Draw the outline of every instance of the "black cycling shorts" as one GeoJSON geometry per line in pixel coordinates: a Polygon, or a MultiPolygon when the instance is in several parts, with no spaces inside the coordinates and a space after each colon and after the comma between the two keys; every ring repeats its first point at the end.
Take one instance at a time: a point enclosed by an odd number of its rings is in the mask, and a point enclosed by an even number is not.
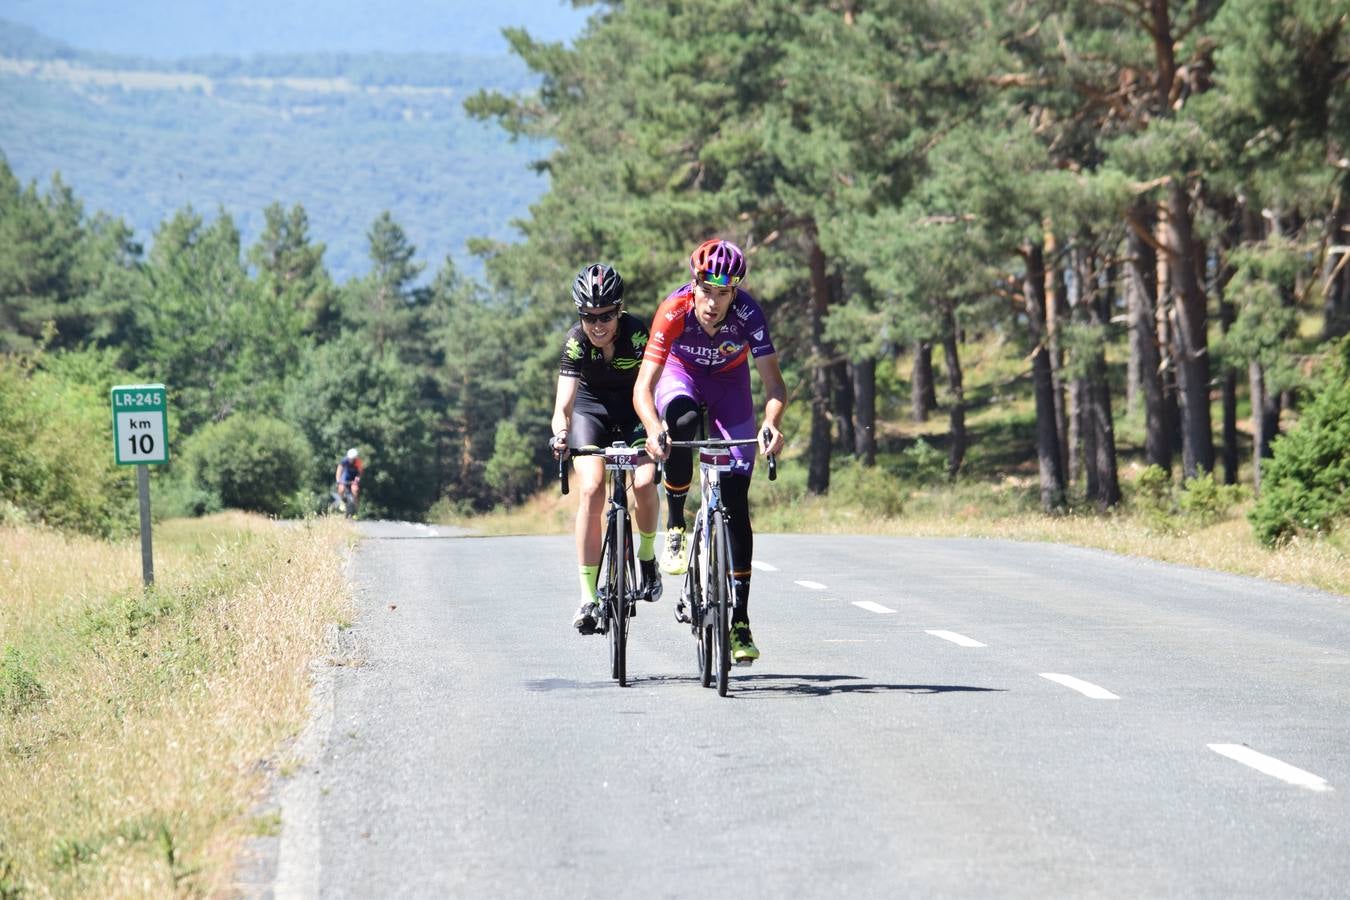
{"type": "Polygon", "coordinates": [[[622,412],[608,409],[599,404],[584,404],[578,403],[573,410],[569,427],[568,446],[574,449],[587,446],[607,447],[618,440],[634,447],[645,441],[646,434],[640,420],[631,409],[622,412]]]}

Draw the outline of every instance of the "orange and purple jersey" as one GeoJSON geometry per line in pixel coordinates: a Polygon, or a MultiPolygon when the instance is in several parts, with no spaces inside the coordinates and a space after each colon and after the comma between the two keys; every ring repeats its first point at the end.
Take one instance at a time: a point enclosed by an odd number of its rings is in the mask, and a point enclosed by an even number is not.
{"type": "Polygon", "coordinates": [[[692,282],[670,294],[658,307],[643,358],[664,365],[672,358],[693,373],[717,374],[744,365],[749,357],[760,357],[775,353],[762,309],[749,293],[738,288],[725,317],[711,338],[699,324],[695,312],[692,282]]]}

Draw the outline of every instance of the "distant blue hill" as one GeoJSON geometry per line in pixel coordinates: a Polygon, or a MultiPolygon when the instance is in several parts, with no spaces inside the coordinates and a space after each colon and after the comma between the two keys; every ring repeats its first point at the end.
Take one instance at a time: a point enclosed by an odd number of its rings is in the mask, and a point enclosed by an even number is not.
{"type": "Polygon", "coordinates": [[[567,40],[579,32],[589,11],[562,0],[379,0],[130,0],[2,0],[0,16],[89,51],[167,59],[206,55],[245,56],[261,53],[421,52],[503,56],[508,49],[499,31],[504,27],[525,27],[536,39],[567,40]]]}
{"type": "Polygon", "coordinates": [[[57,171],[89,208],[125,219],[147,244],[159,223],[186,204],[211,217],[222,208],[234,217],[249,243],[260,233],[263,209],[270,203],[303,204],[310,216],[312,237],[327,244],[326,264],[340,281],[368,270],[365,234],[372,221],[385,209],[405,228],[430,276],[448,255],[471,274],[480,269],[464,248],[468,237],[514,238],[510,225],[548,186],[528,165],[547,151],[539,142],[512,142],[495,126],[467,120],[461,102],[479,88],[524,91],[533,83],[529,74],[512,56],[432,53],[318,53],[204,57],[170,61],[82,51],[21,25],[0,20],[0,149],[19,178],[45,184],[57,171]]]}

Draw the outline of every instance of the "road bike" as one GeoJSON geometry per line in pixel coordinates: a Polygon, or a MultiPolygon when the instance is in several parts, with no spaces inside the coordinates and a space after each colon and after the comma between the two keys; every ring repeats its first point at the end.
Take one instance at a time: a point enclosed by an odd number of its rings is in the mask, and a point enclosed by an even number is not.
{"type": "MultiPolygon", "coordinates": [[[[612,676],[622,687],[628,684],[626,655],[629,619],[634,615],[642,589],[637,577],[632,530],[627,501],[628,474],[649,457],[644,451],[618,441],[608,447],[589,446],[570,450],[570,456],[602,456],[611,482],[597,588],[598,614],[595,632],[608,634],[612,676]]],[[[567,457],[559,459],[559,477],[562,495],[569,493],[567,457]]]]}
{"type": "Polygon", "coordinates": [[[351,484],[339,484],[336,491],[332,492],[332,507],[334,511],[343,513],[346,518],[354,518],[357,512],[358,500],[351,484]]]}
{"type": "MultiPolygon", "coordinates": [[[[700,475],[701,504],[693,526],[688,570],[676,614],[677,619],[690,625],[697,642],[696,652],[702,687],[708,687],[715,681],[719,696],[726,697],[728,692],[731,662],[730,640],[731,616],[734,597],[727,512],[722,501],[720,476],[733,470],[731,447],[755,445],[771,440],[767,427],[760,439],[676,441],[665,439],[667,446],[697,449],[700,475]]],[[[770,481],[776,479],[776,458],[771,455],[768,459],[770,481]]]]}

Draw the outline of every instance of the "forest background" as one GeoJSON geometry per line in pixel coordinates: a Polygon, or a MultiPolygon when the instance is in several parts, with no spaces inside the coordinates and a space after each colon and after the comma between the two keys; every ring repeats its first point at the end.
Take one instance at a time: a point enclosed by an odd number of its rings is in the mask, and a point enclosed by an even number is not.
{"type": "MultiPolygon", "coordinates": [[[[386,210],[333,244],[364,245],[364,270],[345,251],[339,275],[306,204],[271,197],[246,239],[227,177],[212,188],[220,207],[175,209],[144,240],[120,211],[92,213],[64,180],[24,184],[7,164],[0,183],[0,515],[114,536],[132,524],[130,483],[111,466],[107,387],[153,380],[169,385],[174,462],[155,471],[157,512],[172,516],[232,506],[291,516],[319,506],[337,454],[355,444],[369,460],[368,513],[420,519],[519,503],[548,481],[545,443],[559,341],[571,315],[565,289],[579,265],[601,258],[620,268],[639,316],[681,282],[688,248],[714,232],[739,242],[749,253],[752,291],[767,309],[793,397],[788,436],[802,463],[784,496],[825,496],[841,484],[874,506],[914,479],[1012,483],[1016,501],[1043,512],[1118,508],[1127,493],[1165,514],[1259,492],[1251,521],[1267,543],[1332,532],[1350,513],[1350,383],[1345,336],[1350,324],[1347,212],[1350,43],[1344,6],[1330,0],[719,3],[604,3],[568,43],[506,31],[517,64],[473,65],[460,58],[351,55],[111,64],[8,27],[3,111],[53,109],[69,123],[102,115],[32,80],[28,62],[210,80],[172,91],[75,89],[82,103],[115,108],[102,158],[147,197],[169,196],[170,165],[149,182],[112,138],[154,125],[202,129],[201,101],[268,107],[280,122],[337,80],[344,100],[298,115],[344,136],[342,151],[289,162],[292,173],[332,168],[327,195],[359,183],[340,162],[405,176],[414,204],[444,222],[482,204],[433,179],[446,170],[428,145],[386,137],[424,114],[486,141],[485,157],[530,159],[548,185],[508,231],[495,211],[459,263],[430,228],[443,262],[429,270],[392,187],[386,210]],[[972,350],[1007,361],[1002,378],[968,392],[961,359],[972,350]],[[942,411],[946,427],[920,441],[889,424],[942,411]],[[939,405],[933,349],[945,381],[939,405]],[[1122,480],[1122,460],[1144,474],[1122,480]],[[378,166],[361,154],[378,143],[378,166]]],[[[259,169],[285,155],[235,120],[216,157],[259,169]]],[[[504,188],[500,177],[468,169],[463,182],[475,190],[504,188]]],[[[6,154],[37,139],[7,130],[6,154]]]]}

